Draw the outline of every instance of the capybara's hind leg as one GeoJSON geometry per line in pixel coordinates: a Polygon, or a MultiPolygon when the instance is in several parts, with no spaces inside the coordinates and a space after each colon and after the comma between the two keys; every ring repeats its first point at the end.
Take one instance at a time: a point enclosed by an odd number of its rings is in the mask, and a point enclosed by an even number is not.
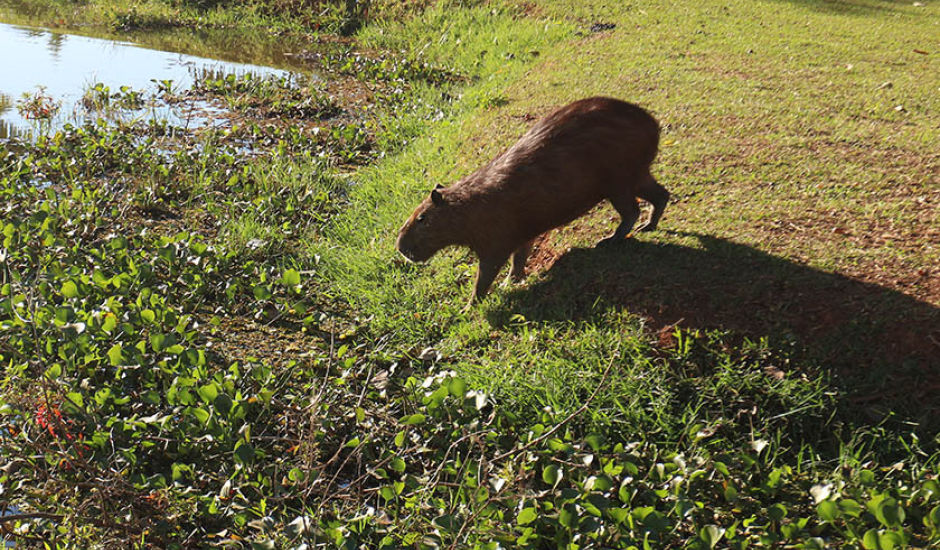
{"type": "Polygon", "coordinates": [[[530,240],[518,248],[513,254],[511,258],[511,279],[515,282],[521,282],[524,278],[526,261],[534,242],[530,240]]]}
{"type": "Polygon", "coordinates": [[[621,217],[621,222],[613,234],[606,238],[601,240],[597,245],[604,245],[613,243],[621,240],[630,233],[640,214],[640,209],[635,198],[625,187],[617,192],[615,196],[608,197],[609,201],[621,217]]]}
{"type": "Polygon", "coordinates": [[[651,174],[647,174],[641,182],[637,190],[637,195],[641,198],[651,203],[653,208],[649,222],[638,231],[651,231],[655,230],[667,204],[670,196],[669,192],[656,181],[651,174]]]}

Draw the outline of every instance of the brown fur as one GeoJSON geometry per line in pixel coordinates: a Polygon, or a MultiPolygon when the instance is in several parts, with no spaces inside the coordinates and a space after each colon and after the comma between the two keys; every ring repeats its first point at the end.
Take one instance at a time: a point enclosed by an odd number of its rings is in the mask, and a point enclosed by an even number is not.
{"type": "Polygon", "coordinates": [[[658,148],[659,126],[653,117],[640,107],[611,98],[595,97],[574,102],[550,114],[538,122],[512,146],[480,169],[447,188],[439,186],[420,204],[398,233],[397,249],[411,261],[425,261],[439,250],[451,245],[467,246],[475,252],[481,262],[471,303],[483,297],[501,267],[512,256],[512,277],[518,281],[524,274],[525,261],[534,238],[551,229],[568,223],[584,214],[602,200],[608,199],[623,219],[614,234],[600,242],[615,242],[629,234],[640,213],[637,196],[651,202],[654,208],[650,223],[640,230],[655,230],[670,194],[648,172],[658,148]]]}

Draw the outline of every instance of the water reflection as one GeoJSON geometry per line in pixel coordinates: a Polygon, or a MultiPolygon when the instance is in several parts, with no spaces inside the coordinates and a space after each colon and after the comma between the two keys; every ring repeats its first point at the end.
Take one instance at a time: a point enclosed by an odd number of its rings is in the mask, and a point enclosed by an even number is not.
{"type": "MultiPolygon", "coordinates": [[[[15,105],[26,95],[34,96],[39,91],[61,103],[59,111],[49,126],[57,128],[68,122],[79,123],[102,114],[82,108],[82,98],[87,90],[99,82],[114,92],[127,85],[131,90],[156,92],[156,81],[172,81],[175,91],[190,88],[197,76],[205,72],[215,75],[231,74],[286,75],[287,71],[250,64],[226,62],[198,56],[147,49],[131,42],[96,38],[0,23],[0,51],[5,53],[0,64],[0,139],[27,133],[36,127],[36,121],[28,119],[15,105]]],[[[158,109],[149,107],[130,116],[167,118],[173,124],[191,122],[192,113],[181,114],[166,105],[158,109]]]]}

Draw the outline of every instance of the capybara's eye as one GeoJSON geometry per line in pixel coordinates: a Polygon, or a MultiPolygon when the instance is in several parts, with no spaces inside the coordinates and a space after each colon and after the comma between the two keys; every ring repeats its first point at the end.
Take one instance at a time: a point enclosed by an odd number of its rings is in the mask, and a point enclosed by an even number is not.
{"type": "Polygon", "coordinates": [[[424,214],[420,214],[416,219],[416,222],[420,223],[424,221],[425,220],[425,216],[424,214]]]}

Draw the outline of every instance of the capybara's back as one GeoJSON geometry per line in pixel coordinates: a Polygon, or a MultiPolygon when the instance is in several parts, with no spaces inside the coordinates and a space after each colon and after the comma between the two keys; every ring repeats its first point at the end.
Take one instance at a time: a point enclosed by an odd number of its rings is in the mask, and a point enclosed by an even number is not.
{"type": "Polygon", "coordinates": [[[541,233],[569,222],[585,213],[603,199],[608,199],[623,219],[614,233],[602,242],[615,242],[630,233],[640,213],[637,196],[654,204],[650,221],[642,230],[655,230],[670,194],[656,182],[648,170],[658,150],[659,125],[651,115],[638,106],[615,99],[598,97],[574,102],[552,113],[538,122],[511,147],[478,171],[447,188],[436,188],[414,212],[399,233],[398,248],[405,257],[417,261],[425,260],[442,248],[454,244],[469,246],[481,260],[474,298],[482,297],[503,264],[512,254],[514,278],[521,277],[531,241],[541,233]]]}

